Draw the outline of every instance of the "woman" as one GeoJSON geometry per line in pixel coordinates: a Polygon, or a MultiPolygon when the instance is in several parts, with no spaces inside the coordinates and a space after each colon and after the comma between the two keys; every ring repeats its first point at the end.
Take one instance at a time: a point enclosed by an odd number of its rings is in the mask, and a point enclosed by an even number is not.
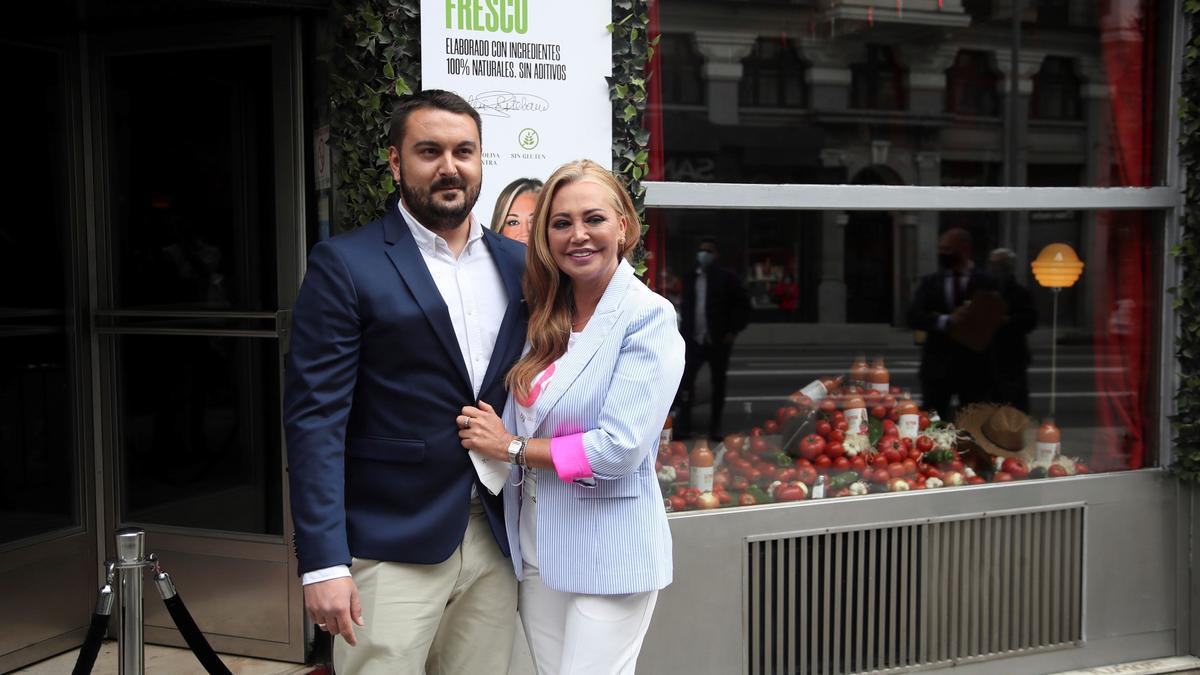
{"type": "Polygon", "coordinates": [[[660,590],[672,579],[671,539],[653,464],[660,431],[683,373],[683,345],[672,305],[640,283],[625,258],[639,241],[640,227],[632,200],[611,173],[587,159],[562,166],[549,179],[537,205],[523,286],[530,310],[528,350],[508,374],[510,395],[501,421],[487,403],[464,408],[458,422],[464,447],[513,463],[509,488],[504,489],[507,531],[519,585],[520,614],[538,674],[632,674],[660,590]]]}
{"type": "Polygon", "coordinates": [[[543,185],[542,181],[532,178],[519,178],[507,185],[497,199],[492,220],[492,230],[514,240],[527,244],[534,210],[538,195],[543,185]]]}

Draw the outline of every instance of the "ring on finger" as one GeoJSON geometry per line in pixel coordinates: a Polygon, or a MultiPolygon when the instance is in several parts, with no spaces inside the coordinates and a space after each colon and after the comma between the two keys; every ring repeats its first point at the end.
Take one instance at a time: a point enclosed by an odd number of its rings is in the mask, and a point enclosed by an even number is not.
{"type": "Polygon", "coordinates": [[[469,429],[471,424],[471,418],[466,416],[464,424],[464,428],[469,429]]]}

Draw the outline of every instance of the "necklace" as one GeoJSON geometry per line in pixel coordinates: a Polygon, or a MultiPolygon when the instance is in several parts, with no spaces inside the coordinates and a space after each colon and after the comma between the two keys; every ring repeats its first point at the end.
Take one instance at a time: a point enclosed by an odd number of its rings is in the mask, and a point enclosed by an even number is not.
{"type": "Polygon", "coordinates": [[[594,309],[593,311],[585,316],[581,317],[577,317],[573,318],[572,323],[572,327],[577,333],[583,329],[579,326],[582,324],[586,325],[587,321],[591,318],[594,313],[594,309]]]}

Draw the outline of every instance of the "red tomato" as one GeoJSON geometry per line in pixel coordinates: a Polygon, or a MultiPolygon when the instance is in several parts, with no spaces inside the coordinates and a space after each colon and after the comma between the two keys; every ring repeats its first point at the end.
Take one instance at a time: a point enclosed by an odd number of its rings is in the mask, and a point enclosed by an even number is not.
{"type": "Polygon", "coordinates": [[[1047,475],[1050,477],[1063,477],[1068,475],[1066,468],[1056,463],[1055,464],[1051,464],[1047,470],[1047,475]]]}
{"type": "Polygon", "coordinates": [[[897,400],[893,395],[889,394],[884,396],[882,400],[882,405],[886,408],[890,409],[895,407],[897,400]]]}
{"type": "Polygon", "coordinates": [[[813,460],[819,456],[824,452],[826,445],[824,438],[816,434],[809,434],[802,439],[800,443],[800,453],[805,459],[813,460]]]}
{"type": "Polygon", "coordinates": [[[1086,474],[1090,474],[1090,470],[1088,466],[1078,461],[1075,465],[1076,475],[1086,474]]]}
{"type": "Polygon", "coordinates": [[[788,406],[781,408],[782,416],[778,418],[781,423],[786,420],[796,416],[799,414],[799,409],[795,406],[788,406]]]}
{"type": "Polygon", "coordinates": [[[930,452],[934,446],[933,441],[931,438],[922,435],[917,437],[915,444],[916,449],[923,453],[930,452]]]}
{"type": "Polygon", "coordinates": [[[925,430],[930,426],[931,422],[928,415],[922,413],[919,417],[919,430],[925,430]]]}
{"type": "Polygon", "coordinates": [[[851,467],[851,462],[844,456],[839,456],[834,459],[833,466],[836,471],[841,472],[849,471],[851,467]]]}
{"type": "Polygon", "coordinates": [[[815,426],[815,433],[822,436],[822,437],[829,438],[833,426],[827,421],[819,421],[815,426]]]}
{"type": "Polygon", "coordinates": [[[767,419],[763,424],[763,428],[766,434],[777,434],[779,431],[779,423],[774,419],[767,419]]]}
{"type": "Polygon", "coordinates": [[[1010,474],[1014,480],[1021,480],[1027,478],[1029,474],[1029,469],[1026,463],[1022,460],[1015,458],[1006,458],[1002,464],[1002,472],[1010,474]]]}
{"type": "Polygon", "coordinates": [[[876,469],[870,480],[876,483],[885,484],[892,478],[887,469],[876,469]]]}
{"type": "Polygon", "coordinates": [[[811,485],[812,483],[816,481],[818,475],[815,469],[811,466],[802,466],[797,468],[797,480],[811,485]]]}
{"type": "Polygon", "coordinates": [[[956,459],[949,463],[949,469],[953,471],[963,472],[964,468],[963,464],[960,460],[956,459]]]}
{"type": "Polygon", "coordinates": [[[900,451],[892,449],[888,449],[883,452],[883,456],[885,457],[889,464],[901,462],[904,459],[904,455],[900,451]]]}
{"type": "Polygon", "coordinates": [[[785,486],[778,490],[776,497],[779,501],[799,501],[805,499],[807,495],[807,489],[796,485],[785,486]]]}
{"type": "Polygon", "coordinates": [[[676,512],[680,511],[684,511],[686,507],[686,503],[683,497],[677,495],[673,495],[667,500],[670,502],[671,510],[676,512]]]}
{"type": "Polygon", "coordinates": [[[757,500],[753,494],[744,493],[739,495],[737,503],[740,506],[748,506],[757,504],[757,500]]]}
{"type": "Polygon", "coordinates": [[[722,490],[721,492],[714,491],[714,494],[718,499],[721,505],[723,506],[732,504],[732,497],[729,493],[722,490]]]}
{"type": "Polygon", "coordinates": [[[819,408],[821,411],[832,415],[837,412],[837,403],[831,398],[825,398],[820,403],[819,408]]]}
{"type": "Polygon", "coordinates": [[[740,452],[733,450],[727,450],[723,456],[723,460],[722,461],[726,464],[731,465],[737,462],[741,457],[740,452]]]}
{"type": "Polygon", "coordinates": [[[751,437],[750,448],[753,454],[760,455],[768,451],[770,447],[766,440],[761,436],[755,436],[751,437]]]}
{"type": "MultiPolygon", "coordinates": [[[[841,442],[845,440],[846,430],[841,428],[835,428],[830,433],[828,439],[833,442],[841,442]]],[[[839,427],[846,424],[844,422],[839,422],[839,427]]]]}
{"type": "Polygon", "coordinates": [[[688,448],[685,442],[679,441],[672,441],[669,446],[670,450],[670,454],[674,457],[683,457],[688,455],[688,448]]]}
{"type": "Polygon", "coordinates": [[[866,462],[860,453],[854,457],[850,462],[852,470],[853,470],[861,474],[866,470],[866,462]]]}
{"type": "Polygon", "coordinates": [[[943,475],[941,471],[935,467],[931,466],[925,469],[924,473],[927,478],[935,478],[942,479],[943,475]]]}
{"type": "Polygon", "coordinates": [[[814,461],[814,465],[818,471],[828,469],[832,464],[831,458],[827,455],[821,453],[814,461]]]}
{"type": "Polygon", "coordinates": [[[915,476],[917,472],[916,464],[913,459],[906,459],[901,463],[904,468],[906,476],[915,476]]]}
{"type": "Polygon", "coordinates": [[[909,459],[915,461],[919,461],[924,453],[914,448],[909,450],[907,455],[909,459]]]}
{"type": "Polygon", "coordinates": [[[981,477],[977,475],[967,477],[967,483],[971,485],[984,484],[986,481],[981,477]]]}
{"type": "Polygon", "coordinates": [[[882,398],[882,394],[878,390],[872,389],[868,389],[865,393],[865,398],[868,405],[875,405],[871,402],[878,402],[882,398]]]}
{"type": "Polygon", "coordinates": [[[907,470],[903,464],[897,462],[895,463],[890,463],[887,470],[891,478],[902,478],[907,474],[907,470]]]}
{"type": "Polygon", "coordinates": [[[749,431],[749,436],[754,437],[763,436],[763,429],[759,427],[754,427],[749,431]]]}
{"type": "Polygon", "coordinates": [[[993,482],[999,483],[1002,482],[1009,482],[1014,479],[1013,475],[1007,472],[1003,471],[996,471],[993,476],[993,482]]]}
{"type": "Polygon", "coordinates": [[[842,417],[837,419],[834,425],[835,431],[840,431],[844,433],[849,430],[849,423],[842,417]]]}
{"type": "Polygon", "coordinates": [[[870,407],[870,415],[875,418],[879,419],[883,419],[886,417],[887,413],[886,409],[882,406],[878,406],[870,407]]]}
{"type": "MultiPolygon", "coordinates": [[[[838,410],[833,417],[835,423],[840,422],[845,422],[845,415],[842,410],[838,410]]],[[[835,426],[836,428],[836,423],[835,426]]]]}
{"type": "Polygon", "coordinates": [[[825,453],[831,457],[837,458],[844,455],[844,447],[842,443],[837,441],[831,441],[830,443],[826,444],[825,453]]]}
{"type": "Polygon", "coordinates": [[[882,454],[876,454],[871,460],[871,466],[876,469],[886,469],[888,462],[887,458],[882,454]]]}

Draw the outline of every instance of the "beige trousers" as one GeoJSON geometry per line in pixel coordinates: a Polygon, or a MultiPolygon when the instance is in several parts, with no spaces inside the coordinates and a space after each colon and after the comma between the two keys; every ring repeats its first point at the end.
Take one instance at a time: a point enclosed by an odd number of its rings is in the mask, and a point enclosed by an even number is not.
{"type": "Polygon", "coordinates": [[[492,534],[481,505],[474,503],[462,544],[445,562],[427,565],[355,559],[350,569],[362,602],[364,627],[355,626],[358,645],[351,648],[341,637],[334,637],[334,664],[337,675],[445,675],[507,673],[516,627],[517,585],[510,561],[503,556],[492,534]]]}

